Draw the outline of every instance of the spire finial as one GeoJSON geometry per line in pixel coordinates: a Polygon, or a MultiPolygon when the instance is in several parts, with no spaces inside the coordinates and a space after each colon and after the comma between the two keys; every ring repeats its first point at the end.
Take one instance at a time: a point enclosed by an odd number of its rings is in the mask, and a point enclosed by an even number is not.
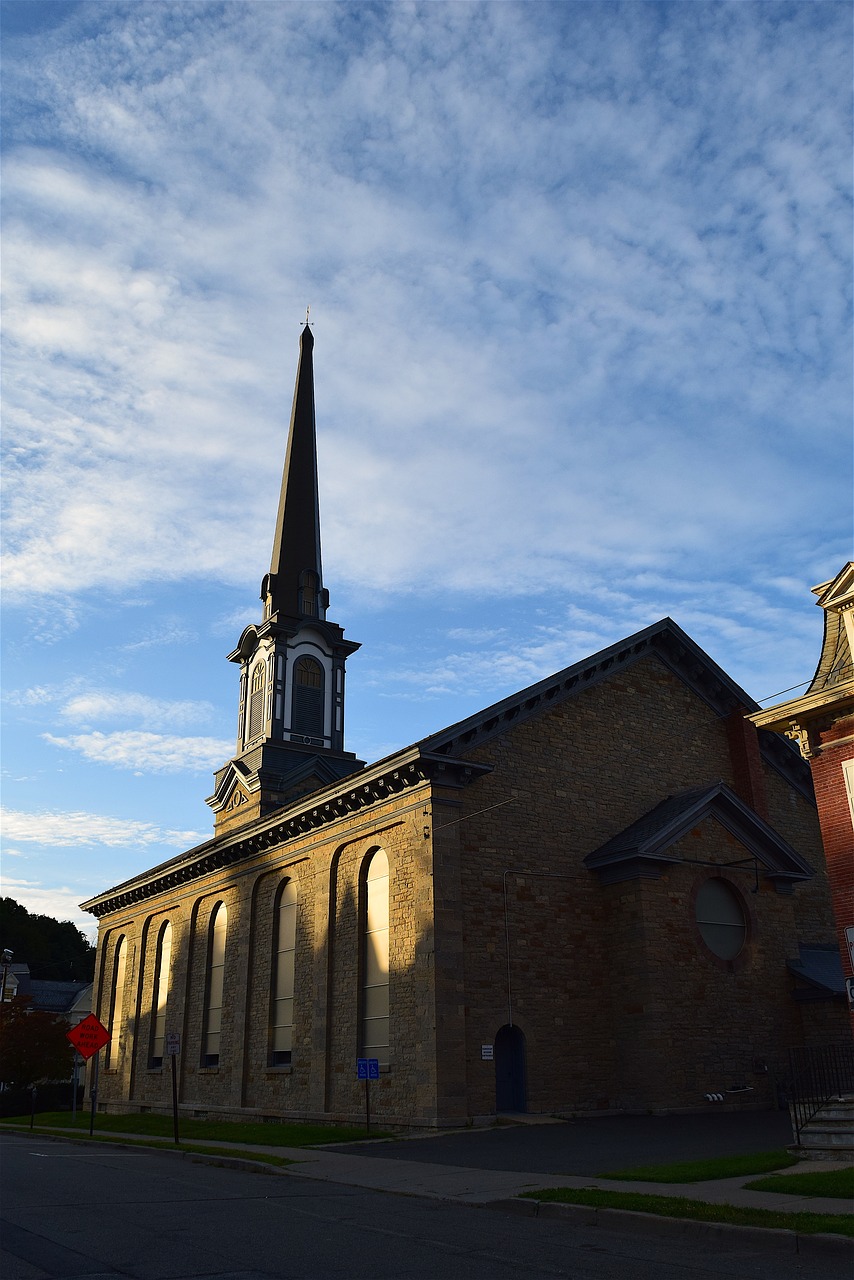
{"type": "Polygon", "coordinates": [[[310,322],[310,303],[306,309],[306,317],[303,323],[304,326],[308,326],[310,322]]]}

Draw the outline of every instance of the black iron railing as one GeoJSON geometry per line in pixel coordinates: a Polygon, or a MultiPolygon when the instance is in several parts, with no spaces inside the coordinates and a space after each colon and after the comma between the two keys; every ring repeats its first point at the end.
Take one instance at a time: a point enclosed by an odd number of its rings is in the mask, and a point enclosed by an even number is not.
{"type": "Polygon", "coordinates": [[[795,1142],[799,1144],[801,1131],[817,1113],[833,1099],[841,1096],[854,1094],[854,1046],[847,1045],[791,1048],[789,1052],[790,1071],[789,1104],[795,1142]]]}

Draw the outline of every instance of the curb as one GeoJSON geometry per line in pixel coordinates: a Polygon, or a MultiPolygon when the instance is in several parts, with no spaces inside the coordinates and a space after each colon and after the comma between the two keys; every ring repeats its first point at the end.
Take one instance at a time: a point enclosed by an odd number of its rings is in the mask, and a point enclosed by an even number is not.
{"type": "Polygon", "coordinates": [[[484,1202],[480,1207],[518,1215],[570,1220],[576,1225],[669,1238],[689,1236],[703,1240],[727,1240],[734,1244],[758,1246],[773,1252],[792,1253],[805,1256],[848,1258],[854,1260],[854,1238],[826,1233],[801,1233],[785,1229],[699,1221],[645,1213],[631,1210],[514,1198],[484,1202]]]}

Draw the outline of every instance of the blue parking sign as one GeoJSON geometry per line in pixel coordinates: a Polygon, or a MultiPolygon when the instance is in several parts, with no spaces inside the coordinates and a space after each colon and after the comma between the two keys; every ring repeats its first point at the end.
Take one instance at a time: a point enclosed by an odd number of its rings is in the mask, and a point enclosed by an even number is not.
{"type": "Polygon", "coordinates": [[[364,1058],[359,1058],[357,1061],[357,1079],[369,1079],[369,1060],[364,1058]]]}
{"type": "Polygon", "coordinates": [[[372,1059],[367,1059],[368,1073],[368,1078],[374,1080],[378,1080],[380,1076],[378,1059],[372,1059]]]}

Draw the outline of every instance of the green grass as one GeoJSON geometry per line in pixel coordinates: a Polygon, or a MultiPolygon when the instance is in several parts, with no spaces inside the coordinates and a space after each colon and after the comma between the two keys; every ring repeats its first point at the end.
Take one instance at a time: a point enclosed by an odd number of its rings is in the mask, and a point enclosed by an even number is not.
{"type": "MultiPolygon", "coordinates": [[[[199,1139],[205,1141],[225,1141],[231,1143],[299,1147],[364,1140],[366,1136],[364,1128],[352,1126],[331,1126],[303,1122],[284,1123],[231,1122],[187,1118],[182,1116],[179,1120],[180,1139],[199,1139]]],[[[173,1116],[146,1113],[130,1115],[96,1114],[94,1130],[103,1134],[124,1133],[171,1140],[173,1136],[173,1116]]],[[[72,1125],[71,1112],[50,1112],[35,1115],[35,1129],[70,1129],[88,1135],[89,1113],[78,1112],[76,1125],[72,1125]]],[[[3,1122],[29,1128],[29,1118],[17,1117],[3,1122]]],[[[370,1137],[388,1137],[392,1135],[371,1130],[370,1137]]]]}
{"type": "Polygon", "coordinates": [[[524,1197],[537,1200],[629,1210],[667,1217],[796,1231],[802,1234],[827,1233],[854,1237],[854,1216],[803,1212],[785,1212],[695,1201],[684,1198],[632,1192],[621,1192],[592,1189],[556,1188],[522,1193],[524,1197]]]}
{"type": "Polygon", "coordinates": [[[672,1183],[687,1183],[764,1173],[792,1166],[797,1163],[797,1159],[784,1150],[715,1158],[705,1160],[658,1165],[642,1166],[600,1174],[599,1177],[615,1180],[672,1183]]]}
{"type": "Polygon", "coordinates": [[[290,1158],[278,1156],[269,1153],[236,1149],[226,1149],[194,1144],[185,1145],[181,1143],[181,1150],[197,1154],[202,1154],[230,1158],[240,1158],[283,1168],[296,1162],[290,1158]]]}
{"type": "Polygon", "coordinates": [[[843,1199],[854,1202],[854,1166],[841,1166],[837,1169],[811,1172],[806,1171],[779,1177],[769,1177],[756,1180],[745,1185],[752,1190],[778,1192],[787,1194],[820,1196],[843,1199]]]}

